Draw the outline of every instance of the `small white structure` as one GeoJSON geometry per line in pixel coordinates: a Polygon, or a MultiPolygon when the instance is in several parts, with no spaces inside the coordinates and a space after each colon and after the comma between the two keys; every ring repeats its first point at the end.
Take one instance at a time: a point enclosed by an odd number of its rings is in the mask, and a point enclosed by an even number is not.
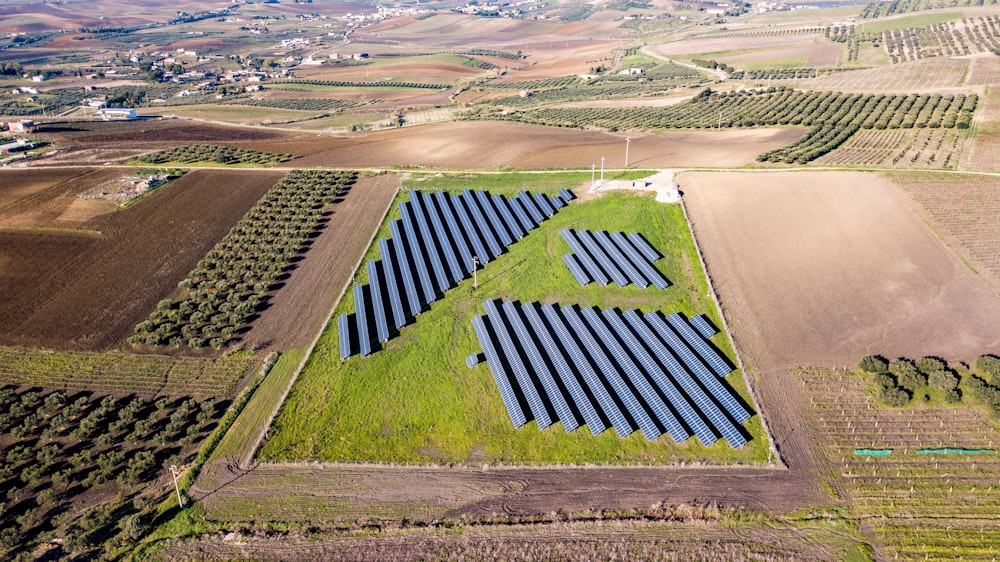
{"type": "Polygon", "coordinates": [[[98,110],[98,114],[105,120],[127,120],[136,119],[137,115],[134,108],[109,108],[105,107],[98,110]]]}

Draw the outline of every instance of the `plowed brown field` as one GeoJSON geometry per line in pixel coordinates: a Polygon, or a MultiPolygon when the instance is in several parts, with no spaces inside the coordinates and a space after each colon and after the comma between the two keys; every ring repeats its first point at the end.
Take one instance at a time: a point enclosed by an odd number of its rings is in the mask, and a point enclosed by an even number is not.
{"type": "Polygon", "coordinates": [[[875,174],[828,172],[732,173],[686,173],[679,176],[694,228],[739,348],[755,367],[766,368],[801,365],[853,366],[864,355],[879,353],[888,357],[936,355],[953,360],[971,360],[980,354],[1000,352],[1000,299],[919,221],[898,189],[875,174]]]}
{"type": "MultiPolygon", "coordinates": [[[[124,210],[97,216],[69,228],[9,228],[0,232],[0,344],[65,349],[97,350],[118,347],[161,298],[169,296],[178,282],[255,202],[282,176],[281,172],[195,171],[124,210]]],[[[47,212],[60,217],[55,201],[45,201],[47,212]]],[[[62,200],[67,209],[74,197],[62,200]]],[[[33,214],[30,209],[22,209],[22,216],[33,214]]]]}

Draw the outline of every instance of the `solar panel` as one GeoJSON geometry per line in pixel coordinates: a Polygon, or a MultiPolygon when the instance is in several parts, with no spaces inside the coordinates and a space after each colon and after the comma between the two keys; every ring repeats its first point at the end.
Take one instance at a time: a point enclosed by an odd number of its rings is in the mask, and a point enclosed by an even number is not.
{"type": "Polygon", "coordinates": [[[544,214],[539,210],[532,197],[528,192],[522,190],[518,193],[517,198],[519,202],[523,205],[526,211],[537,224],[544,222],[545,218],[544,214]]]}
{"type": "Polygon", "coordinates": [[[561,197],[557,196],[547,198],[552,207],[558,210],[565,206],[565,203],[561,197]]]}
{"type": "Polygon", "coordinates": [[[367,307],[364,292],[364,285],[356,284],[353,288],[353,294],[356,312],[355,313],[360,350],[361,356],[366,356],[371,354],[371,339],[370,332],[367,320],[367,307]]]}
{"type": "Polygon", "coordinates": [[[561,231],[561,235],[573,251],[577,259],[582,265],[588,273],[590,278],[600,285],[605,287],[608,283],[609,279],[602,269],[600,268],[591,256],[588,250],[577,238],[573,231],[567,228],[561,231]]]}
{"type": "Polygon", "coordinates": [[[382,295],[382,284],[378,269],[378,263],[372,259],[367,264],[367,270],[373,306],[373,314],[375,322],[378,341],[383,342],[388,341],[389,336],[387,312],[383,304],[382,295]]]}
{"type": "Polygon", "coordinates": [[[526,233],[537,227],[537,223],[530,217],[523,206],[517,198],[505,198],[506,201],[526,233]]]}
{"type": "MultiPolygon", "coordinates": [[[[694,373],[697,378],[708,391],[738,423],[742,423],[750,417],[732,395],[704,365],[656,312],[650,312],[645,315],[646,320],[670,350],[678,356],[690,372],[694,373]]],[[[747,442],[742,435],[724,415],[720,412],[713,402],[709,402],[701,408],[716,428],[735,450],[747,442]]]]}
{"type": "MultiPolygon", "coordinates": [[[[703,445],[708,446],[716,441],[716,436],[672,381],[656,362],[643,345],[639,338],[646,340],[657,338],[643,325],[643,330],[638,339],[615,310],[609,308],[601,311],[605,318],[615,332],[623,341],[643,367],[646,373],[666,397],[670,404],[678,413],[687,425],[695,434],[703,445]]],[[[629,311],[635,320],[642,321],[634,311],[629,311]]]]}
{"type": "Polygon", "coordinates": [[[577,237],[583,244],[593,258],[615,283],[620,287],[626,286],[629,282],[628,280],[594,240],[588,231],[584,230],[579,230],[575,232],[577,237]]]}
{"type": "Polygon", "coordinates": [[[569,331],[563,319],[553,304],[541,306],[542,311],[563,347],[569,355],[582,378],[601,408],[605,415],[611,422],[617,433],[621,437],[627,437],[634,429],[631,424],[625,417],[599,377],[569,331]]]}
{"type": "Polygon", "coordinates": [[[403,327],[406,323],[406,316],[403,307],[401,295],[397,284],[396,267],[396,256],[389,248],[390,241],[383,238],[378,241],[378,244],[381,257],[381,261],[385,275],[385,280],[391,309],[394,320],[393,326],[397,329],[403,327]]]}
{"type": "Polygon", "coordinates": [[[551,217],[555,214],[555,210],[549,202],[547,197],[539,193],[532,194],[533,199],[541,212],[547,217],[551,217]]]}
{"type": "Polygon", "coordinates": [[[488,364],[511,420],[515,428],[523,426],[527,421],[519,402],[512,388],[509,377],[498,354],[482,317],[476,316],[471,319],[473,327],[488,364]]]}
{"type": "Polygon", "coordinates": [[[432,197],[418,192],[418,197],[421,201],[425,213],[428,217],[433,228],[438,244],[448,268],[450,275],[450,281],[448,284],[448,288],[455,286],[464,278],[464,273],[461,268],[454,250],[452,243],[437,209],[434,204],[432,197]]]}
{"type": "Polygon", "coordinates": [[[677,361],[662,337],[665,333],[672,333],[667,325],[657,316],[651,313],[645,317],[645,321],[634,311],[626,311],[624,315],[629,324],[642,336],[646,344],[675,380],[679,382],[693,403],[713,426],[730,444],[734,448],[738,448],[747,442],[732,423],[719,409],[692,377],[688,370],[677,361]],[[655,334],[661,334],[660,338],[655,334]]]}
{"type": "Polygon", "coordinates": [[[414,277],[414,270],[409,261],[406,250],[406,242],[404,237],[401,232],[400,221],[394,220],[390,222],[390,230],[392,237],[392,243],[397,259],[399,265],[400,275],[403,281],[410,313],[412,317],[418,316],[422,309],[421,302],[419,298],[414,277]]]}
{"type": "Polygon", "coordinates": [[[524,237],[526,233],[512,212],[508,204],[507,199],[499,195],[493,195],[490,199],[509,231],[515,238],[520,239],[524,237]]]}
{"type": "Polygon", "coordinates": [[[473,353],[466,357],[466,361],[467,367],[472,368],[478,365],[480,361],[479,358],[479,354],[473,353]]]}
{"type": "Polygon", "coordinates": [[[452,196],[450,200],[460,224],[464,231],[473,251],[472,255],[478,259],[479,263],[488,263],[494,256],[487,250],[466,209],[461,197],[457,196],[452,196]]]}
{"type": "Polygon", "coordinates": [[[515,305],[510,300],[502,303],[501,307],[508,323],[513,329],[527,358],[530,369],[535,373],[564,428],[568,432],[575,430],[579,425],[563,394],[539,351],[531,334],[525,326],[515,305]]]}
{"type": "Polygon", "coordinates": [[[448,228],[450,237],[458,252],[457,257],[460,259],[459,264],[463,272],[469,275],[472,271],[473,265],[472,254],[466,234],[462,231],[448,197],[442,192],[435,192],[434,198],[440,213],[443,217],[448,228]]]}
{"type": "Polygon", "coordinates": [[[351,354],[351,334],[349,318],[348,314],[343,314],[338,317],[338,333],[340,353],[340,360],[346,360],[351,354]]]}
{"type": "Polygon", "coordinates": [[[572,274],[581,286],[587,285],[591,280],[589,276],[577,260],[573,254],[566,254],[562,256],[563,263],[564,262],[572,274]]]}
{"type": "Polygon", "coordinates": [[[638,287],[643,289],[647,287],[648,283],[645,277],[641,275],[620,250],[610,239],[605,231],[597,231],[593,233],[593,237],[608,256],[632,283],[638,287]]]}
{"type": "Polygon", "coordinates": [[[645,239],[641,234],[634,232],[629,234],[628,233],[628,238],[637,250],[643,254],[649,261],[657,261],[661,256],[645,239]]]}
{"type": "Polygon", "coordinates": [[[422,291],[423,299],[422,303],[430,303],[435,301],[437,297],[430,277],[430,273],[424,258],[419,238],[411,217],[409,206],[406,202],[399,203],[402,219],[402,225],[406,240],[408,244],[413,266],[416,272],[420,287],[422,291]]]}
{"type": "Polygon", "coordinates": [[[481,234],[482,238],[490,252],[491,259],[500,255],[503,250],[493,234],[486,219],[476,203],[475,198],[469,190],[464,190],[461,197],[469,212],[475,226],[481,234]]]}
{"type": "Polygon", "coordinates": [[[559,192],[559,196],[567,203],[572,200],[576,198],[575,194],[571,191],[567,189],[561,189],[559,192]]]}
{"type": "MultiPolygon", "coordinates": [[[[437,289],[441,295],[453,286],[446,273],[442,259],[442,252],[438,247],[431,231],[428,220],[425,214],[421,198],[412,189],[409,193],[410,201],[410,209],[415,219],[421,244],[425,250],[424,254],[430,263],[430,269],[437,284],[437,289]]],[[[432,298],[427,301],[432,302],[437,299],[432,298]]]]}
{"type": "Polygon", "coordinates": [[[566,389],[593,435],[597,435],[607,428],[577,379],[574,371],[557,345],[549,329],[544,322],[533,303],[523,303],[522,310],[536,336],[566,389]]]}
{"type": "Polygon", "coordinates": [[[553,423],[528,372],[520,356],[513,340],[494,301],[490,300],[484,303],[489,318],[499,341],[505,357],[512,370],[534,418],[538,424],[539,428],[545,428],[553,423]]]}
{"type": "Polygon", "coordinates": [[[506,226],[490,202],[486,193],[478,190],[472,192],[484,215],[500,243],[505,247],[510,246],[514,240],[508,232],[506,226]]]}
{"type": "Polygon", "coordinates": [[[663,290],[669,286],[669,282],[633,245],[621,232],[612,232],[609,236],[616,245],[628,258],[635,267],[643,274],[646,279],[658,289],[663,290]]]}
{"type": "Polygon", "coordinates": [[[651,440],[660,435],[660,431],[624,381],[614,365],[604,352],[574,308],[570,306],[564,306],[560,311],[573,329],[590,356],[594,360],[605,379],[614,390],[618,398],[647,438],[651,440]]]}
{"type": "MultiPolygon", "coordinates": [[[[675,441],[681,443],[690,436],[649,383],[644,374],[636,364],[607,327],[602,318],[594,308],[590,307],[581,310],[581,314],[596,335],[604,344],[615,360],[615,366],[626,375],[632,386],[641,398],[647,408],[661,423],[675,441]]],[[[649,428],[643,430],[647,438],[651,440],[660,435],[661,431],[652,419],[647,417],[649,428]]]]}
{"type": "Polygon", "coordinates": [[[695,315],[689,320],[692,327],[694,327],[703,338],[709,339],[717,333],[716,329],[711,325],[703,315],[695,315]]]}
{"type": "Polygon", "coordinates": [[[706,342],[704,338],[693,329],[683,317],[676,313],[672,313],[667,317],[667,321],[685,341],[712,369],[719,376],[725,376],[733,370],[720,355],[706,342]]]}

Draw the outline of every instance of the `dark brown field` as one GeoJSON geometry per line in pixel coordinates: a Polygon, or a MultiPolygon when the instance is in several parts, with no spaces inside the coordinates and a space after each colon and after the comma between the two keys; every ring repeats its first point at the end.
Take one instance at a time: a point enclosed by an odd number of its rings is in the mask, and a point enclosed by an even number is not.
{"type": "Polygon", "coordinates": [[[26,209],[16,204],[21,216],[36,214],[38,205],[44,207],[49,220],[40,220],[26,226],[47,228],[6,228],[0,232],[0,344],[84,350],[117,348],[160,299],[167,298],[196,263],[281,176],[280,172],[219,171],[195,171],[126,209],[94,216],[81,222],[68,223],[69,228],[52,228],[76,200],[72,195],[54,200],[29,202],[26,209]],[[65,205],[60,213],[57,201],[65,205]]]}

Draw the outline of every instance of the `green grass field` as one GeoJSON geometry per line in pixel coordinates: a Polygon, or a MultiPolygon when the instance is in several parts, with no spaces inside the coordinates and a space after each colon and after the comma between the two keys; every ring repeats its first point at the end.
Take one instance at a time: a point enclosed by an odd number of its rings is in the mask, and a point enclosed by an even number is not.
{"type": "Polygon", "coordinates": [[[857,32],[879,33],[885,31],[901,30],[903,29],[929,26],[935,24],[960,19],[964,16],[962,12],[935,12],[895,18],[880,19],[864,23],[858,26],[857,32]]]}
{"type": "MultiPolygon", "coordinates": [[[[545,302],[708,314],[719,325],[681,208],[658,203],[649,195],[614,192],[586,202],[573,202],[478,273],[479,288],[466,279],[373,355],[340,361],[336,323],[329,325],[279,414],[259,457],[263,460],[365,461],[407,463],[669,463],[700,460],[722,463],[766,461],[767,443],[757,416],[746,425],[754,438],[746,448],[735,452],[722,440],[706,450],[693,437],[678,447],[666,435],[650,443],[638,432],[622,440],[611,429],[594,438],[585,427],[567,435],[559,423],[540,432],[533,422],[520,429],[513,429],[487,365],[466,368],[464,356],[481,350],[471,327],[471,316],[485,313],[481,304],[490,298],[545,302]],[[558,232],[565,227],[641,232],[668,257],[655,264],[675,284],[665,291],[627,287],[579,286],[559,258],[570,250],[558,232]]],[[[456,178],[449,176],[426,181],[428,188],[450,187],[456,178]]],[[[728,380],[742,396],[748,396],[741,374],[729,375],[728,380]]],[[[554,191],[550,176],[538,176],[541,184],[527,187],[537,191],[554,191]]],[[[337,314],[354,312],[350,297],[339,304],[337,314]]],[[[721,335],[714,341],[730,358],[733,354],[721,335]]],[[[577,185],[564,176],[559,186],[577,185]]],[[[493,182],[498,178],[486,176],[480,181],[493,182]]],[[[467,180],[463,186],[483,187],[467,180]]]]}

